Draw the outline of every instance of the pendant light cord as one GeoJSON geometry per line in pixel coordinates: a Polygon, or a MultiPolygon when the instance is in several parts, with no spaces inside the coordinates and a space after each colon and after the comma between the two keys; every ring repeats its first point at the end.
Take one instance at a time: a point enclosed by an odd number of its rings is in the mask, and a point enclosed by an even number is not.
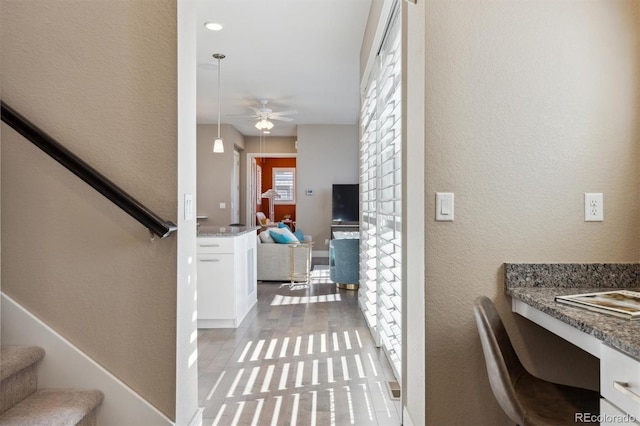
{"type": "Polygon", "coordinates": [[[220,95],[220,91],[221,83],[220,85],[221,73],[220,67],[221,63],[221,59],[225,59],[225,55],[216,53],[212,56],[218,60],[218,93],[218,126],[218,138],[220,138],[220,128],[221,114],[220,107],[221,103],[220,100],[221,99],[220,95]]]}

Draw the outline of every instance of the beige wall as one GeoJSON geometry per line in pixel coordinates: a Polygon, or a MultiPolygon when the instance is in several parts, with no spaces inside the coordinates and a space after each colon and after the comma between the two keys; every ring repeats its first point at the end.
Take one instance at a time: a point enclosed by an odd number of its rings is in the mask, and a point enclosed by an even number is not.
{"type": "MultiPolygon", "coordinates": [[[[212,153],[213,142],[217,135],[217,125],[207,125],[203,124],[197,126],[197,215],[208,216],[208,219],[199,221],[204,225],[220,225],[225,226],[231,224],[231,196],[233,175],[234,147],[242,151],[245,145],[244,138],[232,125],[221,125],[221,135],[224,141],[224,153],[212,153]],[[222,210],[219,203],[225,203],[226,207],[222,210]]],[[[241,221],[245,213],[241,209],[241,221]]],[[[241,191],[241,200],[243,191],[241,191]]]]}
{"type": "MultiPolygon", "coordinates": [[[[176,237],[150,242],[148,230],[3,124],[2,138],[2,289],[155,405],[170,418],[175,418],[176,342],[176,237]]],[[[114,2],[109,0],[90,1],[2,0],[2,98],[165,219],[177,222],[176,115],[176,0],[114,2]]]]}
{"type": "Polygon", "coordinates": [[[358,125],[298,125],[298,148],[297,165],[298,169],[296,194],[297,204],[296,209],[297,225],[304,233],[313,237],[314,243],[313,250],[323,252],[328,256],[328,246],[324,241],[329,238],[331,219],[331,211],[332,183],[358,183],[359,173],[359,146],[358,125]],[[307,189],[314,190],[314,196],[305,195],[307,189]]]}
{"type": "Polygon", "coordinates": [[[637,262],[640,258],[640,178],[638,1],[526,1],[489,0],[465,1],[440,0],[427,2],[423,12],[426,25],[425,94],[426,258],[426,419],[428,424],[508,424],[491,393],[472,312],[473,299],[482,294],[495,300],[523,360],[538,375],[563,382],[597,386],[598,361],[510,312],[509,299],[503,295],[503,262],[637,262]],[[435,191],[455,192],[455,223],[433,221],[435,191]],[[583,192],[604,192],[604,223],[584,223],[583,192]]]}
{"type": "Polygon", "coordinates": [[[246,153],[296,153],[297,151],[295,145],[297,138],[295,137],[265,137],[265,139],[261,150],[260,143],[260,138],[253,136],[245,136],[246,153]]]}

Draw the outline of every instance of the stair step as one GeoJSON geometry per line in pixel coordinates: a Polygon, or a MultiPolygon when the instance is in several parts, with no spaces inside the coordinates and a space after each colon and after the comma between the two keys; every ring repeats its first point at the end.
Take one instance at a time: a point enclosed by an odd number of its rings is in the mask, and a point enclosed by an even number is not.
{"type": "Polygon", "coordinates": [[[2,413],[17,403],[35,392],[37,388],[37,364],[44,356],[45,352],[42,348],[33,346],[2,346],[0,349],[0,390],[0,413],[2,413]]]}
{"type": "Polygon", "coordinates": [[[0,349],[0,381],[31,365],[38,362],[44,357],[45,353],[44,349],[34,346],[2,346],[0,349]]]}
{"type": "Polygon", "coordinates": [[[0,425],[25,426],[51,426],[76,425],[80,424],[84,426],[95,425],[95,409],[103,400],[102,392],[95,390],[51,389],[45,389],[37,391],[0,415],[0,425]]]}

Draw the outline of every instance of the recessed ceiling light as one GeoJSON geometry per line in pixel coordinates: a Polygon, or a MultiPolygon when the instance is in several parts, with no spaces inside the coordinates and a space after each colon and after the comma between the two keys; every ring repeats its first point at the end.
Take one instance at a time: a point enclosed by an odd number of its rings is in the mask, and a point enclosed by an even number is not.
{"type": "Polygon", "coordinates": [[[206,28],[213,31],[219,31],[223,29],[223,27],[221,24],[213,22],[206,22],[205,25],[206,28]]]}

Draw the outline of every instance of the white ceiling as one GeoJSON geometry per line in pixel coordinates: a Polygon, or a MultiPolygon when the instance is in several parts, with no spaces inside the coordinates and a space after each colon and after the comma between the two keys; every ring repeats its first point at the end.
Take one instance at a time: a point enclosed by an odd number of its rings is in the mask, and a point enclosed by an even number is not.
{"type": "Polygon", "coordinates": [[[357,124],[359,108],[359,66],[360,51],[371,0],[198,0],[197,5],[198,26],[197,31],[197,123],[202,124],[217,124],[217,61],[211,56],[216,52],[227,56],[221,62],[221,123],[234,125],[243,135],[258,136],[259,132],[250,118],[231,116],[238,115],[251,115],[250,106],[260,108],[259,99],[268,99],[270,108],[275,112],[285,110],[298,110],[291,124],[276,120],[270,136],[295,136],[299,124],[357,124]],[[222,24],[225,28],[220,31],[209,31],[203,24],[210,21],[222,24]]]}

